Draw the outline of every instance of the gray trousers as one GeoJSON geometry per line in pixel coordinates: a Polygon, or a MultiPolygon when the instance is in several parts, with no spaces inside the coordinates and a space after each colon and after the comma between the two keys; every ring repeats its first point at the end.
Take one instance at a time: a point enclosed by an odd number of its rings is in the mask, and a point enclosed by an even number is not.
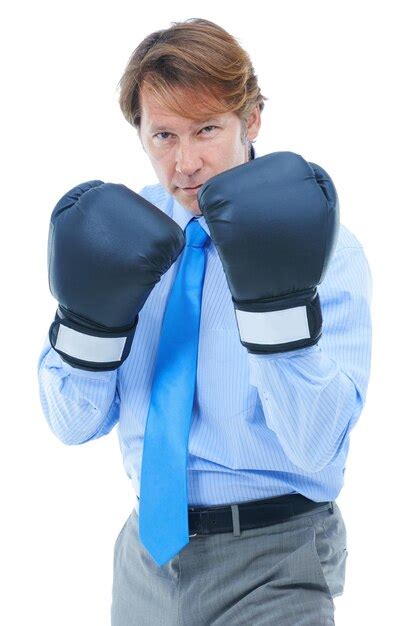
{"type": "Polygon", "coordinates": [[[177,555],[162,567],[158,567],[139,541],[138,534],[138,515],[134,508],[120,531],[114,546],[113,579],[111,614],[111,626],[323,626],[334,625],[334,597],[343,594],[347,553],[346,544],[346,528],[339,508],[334,500],[332,508],[325,506],[271,526],[245,530],[235,537],[232,532],[190,537],[189,544],[177,555]]]}

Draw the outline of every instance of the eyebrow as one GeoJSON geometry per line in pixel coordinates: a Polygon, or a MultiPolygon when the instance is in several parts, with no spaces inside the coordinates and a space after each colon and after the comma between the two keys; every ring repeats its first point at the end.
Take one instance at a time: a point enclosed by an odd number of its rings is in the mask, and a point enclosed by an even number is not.
{"type": "MultiPolygon", "coordinates": [[[[159,125],[157,126],[151,126],[150,131],[151,132],[153,133],[163,131],[170,132],[169,129],[168,125],[159,125]]],[[[200,126],[203,124],[208,124],[208,122],[218,122],[219,124],[219,120],[213,117],[205,120],[195,122],[195,126],[200,126]]]]}

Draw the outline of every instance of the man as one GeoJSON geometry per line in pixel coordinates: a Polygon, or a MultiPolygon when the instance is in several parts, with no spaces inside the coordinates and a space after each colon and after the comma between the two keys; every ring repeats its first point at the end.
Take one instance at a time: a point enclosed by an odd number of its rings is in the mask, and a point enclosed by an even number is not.
{"type": "Polygon", "coordinates": [[[69,191],[53,209],[49,246],[50,287],[60,305],[39,361],[40,394],[44,413],[53,432],[66,444],[83,443],[109,433],[117,423],[125,468],[136,493],[136,502],[115,543],[112,626],[149,625],[334,624],[334,598],[343,593],[347,552],[346,529],[336,498],[342,487],[350,433],[364,406],[370,367],[370,272],[361,244],[343,225],[338,230],[338,197],[325,170],[292,153],[280,152],[257,158],[252,145],[258,135],[264,103],[249,57],[227,32],[208,20],[191,19],[148,36],[133,53],[121,81],[120,106],[126,118],[135,128],[160,182],[134,193],[122,186],[92,180],[69,191]]]}

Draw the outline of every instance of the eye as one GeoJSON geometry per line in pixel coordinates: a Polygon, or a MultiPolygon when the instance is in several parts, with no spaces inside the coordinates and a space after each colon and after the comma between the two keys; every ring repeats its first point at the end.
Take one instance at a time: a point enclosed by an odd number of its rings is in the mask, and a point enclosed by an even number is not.
{"type": "Polygon", "coordinates": [[[209,126],[203,128],[201,132],[208,129],[214,129],[217,127],[213,125],[209,125],[209,126]]]}
{"type": "Polygon", "coordinates": [[[155,137],[157,137],[159,139],[164,139],[167,137],[161,137],[161,135],[165,135],[167,136],[171,134],[166,131],[162,131],[162,132],[156,134],[155,137]]]}

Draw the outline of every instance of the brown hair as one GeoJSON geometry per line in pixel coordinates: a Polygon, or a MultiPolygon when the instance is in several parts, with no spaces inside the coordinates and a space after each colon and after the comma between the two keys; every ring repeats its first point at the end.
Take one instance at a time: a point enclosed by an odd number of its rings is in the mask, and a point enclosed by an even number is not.
{"type": "Polygon", "coordinates": [[[244,124],[253,108],[258,105],[261,113],[266,99],[261,93],[249,55],[240,45],[237,40],[221,27],[210,21],[198,18],[192,18],[181,22],[172,22],[170,28],[157,31],[147,36],[135,49],[118,84],[120,88],[119,103],[125,119],[139,131],[141,119],[140,89],[145,87],[151,91],[153,97],[161,104],[166,106],[176,114],[198,121],[207,115],[235,112],[244,124]]]}

